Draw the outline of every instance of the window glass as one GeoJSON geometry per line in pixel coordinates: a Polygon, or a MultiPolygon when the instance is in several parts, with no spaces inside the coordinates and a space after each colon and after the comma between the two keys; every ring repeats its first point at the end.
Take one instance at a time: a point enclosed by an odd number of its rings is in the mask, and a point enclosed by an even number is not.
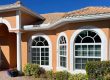
{"type": "Polygon", "coordinates": [[[41,65],[49,65],[49,47],[48,43],[46,39],[42,37],[37,37],[33,40],[31,50],[32,58],[31,56],[32,62],[33,63],[35,63],[41,65]]]}
{"type": "Polygon", "coordinates": [[[77,35],[76,39],[75,40],[75,44],[74,42],[75,46],[74,48],[76,49],[73,49],[75,54],[74,58],[75,62],[74,65],[75,69],[85,69],[86,62],[91,61],[100,61],[101,57],[101,40],[97,33],[96,33],[93,31],[92,31],[87,30],[83,31],[77,35]]]}
{"type": "Polygon", "coordinates": [[[67,51],[67,47],[66,38],[63,36],[62,35],[59,39],[59,45],[58,43],[59,49],[59,55],[58,53],[59,57],[59,66],[62,67],[66,67],[67,63],[66,65],[66,60],[67,56],[66,58],[67,54],[66,51],[67,53],[66,49],[67,51]]]}

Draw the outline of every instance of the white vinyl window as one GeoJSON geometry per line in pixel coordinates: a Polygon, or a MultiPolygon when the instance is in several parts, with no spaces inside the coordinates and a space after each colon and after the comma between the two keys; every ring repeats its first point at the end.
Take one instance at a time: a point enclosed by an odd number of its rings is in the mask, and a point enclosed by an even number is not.
{"type": "Polygon", "coordinates": [[[62,67],[66,68],[67,66],[67,56],[66,58],[67,54],[67,42],[65,37],[63,36],[62,35],[59,39],[59,43],[58,41],[59,45],[58,43],[59,49],[59,54],[58,52],[59,62],[59,66],[62,67]]]}
{"type": "Polygon", "coordinates": [[[74,51],[75,55],[74,53],[74,68],[77,69],[85,69],[86,62],[89,61],[100,61],[101,59],[101,40],[98,34],[93,31],[87,30],[83,30],[85,31],[80,32],[77,36],[75,40],[74,51]]]}
{"type": "Polygon", "coordinates": [[[46,39],[40,36],[38,37],[37,37],[32,41],[31,52],[31,62],[36,64],[43,65],[49,65],[49,45],[46,39]]]}

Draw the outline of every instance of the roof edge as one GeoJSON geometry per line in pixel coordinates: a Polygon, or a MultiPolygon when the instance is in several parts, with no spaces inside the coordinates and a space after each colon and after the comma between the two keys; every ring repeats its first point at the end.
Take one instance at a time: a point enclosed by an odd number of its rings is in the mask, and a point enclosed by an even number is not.
{"type": "Polygon", "coordinates": [[[40,19],[44,20],[45,18],[39,14],[37,13],[36,13],[30,9],[22,5],[20,1],[18,1],[12,4],[4,5],[2,5],[0,7],[0,12],[3,12],[16,10],[20,10],[24,12],[26,12],[31,15],[40,19]]]}
{"type": "Polygon", "coordinates": [[[30,14],[33,16],[38,17],[43,20],[46,19],[44,17],[37,13],[29,9],[22,5],[18,8],[21,8],[19,9],[30,14]]]}
{"type": "MultiPolygon", "coordinates": [[[[30,31],[35,30],[33,31],[38,30],[52,30],[57,28],[61,26],[62,25],[72,22],[74,23],[79,22],[92,21],[101,20],[110,19],[110,13],[106,14],[94,15],[83,16],[75,17],[63,18],[53,24],[48,25],[46,26],[34,25],[32,26],[31,24],[31,27],[26,29],[26,24],[24,30],[30,31]]],[[[29,26],[29,25],[28,24],[28,26],[29,26]]]]}

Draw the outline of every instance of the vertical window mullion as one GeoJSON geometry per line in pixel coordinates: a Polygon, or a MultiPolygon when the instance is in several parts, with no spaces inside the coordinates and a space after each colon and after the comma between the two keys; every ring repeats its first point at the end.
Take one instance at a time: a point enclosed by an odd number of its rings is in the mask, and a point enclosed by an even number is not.
{"type": "Polygon", "coordinates": [[[41,47],[39,47],[40,49],[40,66],[41,64],[41,47]]]}

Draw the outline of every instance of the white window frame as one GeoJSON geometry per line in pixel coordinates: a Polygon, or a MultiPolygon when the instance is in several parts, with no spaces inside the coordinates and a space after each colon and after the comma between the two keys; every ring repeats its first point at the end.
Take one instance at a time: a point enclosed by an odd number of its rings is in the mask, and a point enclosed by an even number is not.
{"type": "Polygon", "coordinates": [[[104,32],[100,29],[96,27],[92,26],[85,26],[78,28],[72,35],[70,41],[70,72],[75,74],[76,73],[86,73],[86,71],[84,70],[79,70],[73,69],[74,60],[73,62],[74,58],[74,45],[73,47],[75,39],[77,35],[81,32],[85,30],[89,30],[94,31],[100,36],[102,42],[101,43],[101,61],[103,61],[107,60],[107,38],[104,32]]]}
{"type": "Polygon", "coordinates": [[[65,32],[61,32],[61,34],[60,32],[57,38],[57,51],[56,49],[57,55],[57,71],[68,70],[68,40],[67,36],[65,32]],[[66,40],[66,69],[65,67],[61,67],[60,64],[60,62],[59,57],[60,57],[59,54],[59,50],[60,52],[59,47],[59,39],[62,37],[60,36],[64,36],[66,40]]]}
{"type": "Polygon", "coordinates": [[[42,67],[46,69],[47,70],[52,70],[53,69],[52,64],[52,44],[50,38],[46,35],[42,33],[39,33],[32,35],[28,43],[29,43],[28,46],[29,50],[28,48],[28,61],[30,64],[32,59],[31,58],[31,49],[32,41],[37,37],[42,37],[46,39],[49,45],[48,48],[49,46],[49,65],[40,65],[40,67],[42,67]]]}

